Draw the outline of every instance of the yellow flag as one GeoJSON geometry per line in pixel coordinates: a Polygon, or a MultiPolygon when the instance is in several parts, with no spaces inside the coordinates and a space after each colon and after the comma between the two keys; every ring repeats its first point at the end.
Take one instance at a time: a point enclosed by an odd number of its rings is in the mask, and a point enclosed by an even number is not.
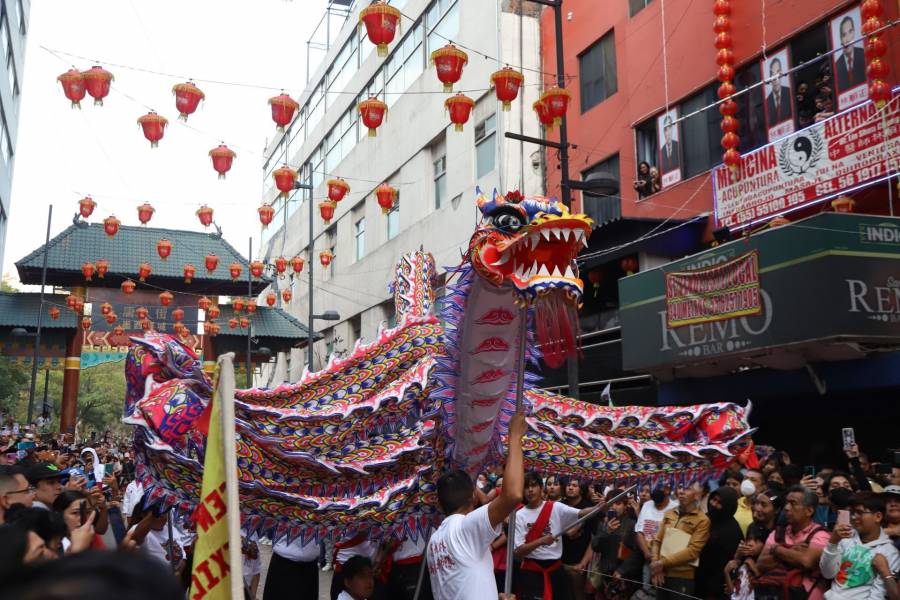
{"type": "Polygon", "coordinates": [[[225,467],[223,452],[222,421],[222,386],[220,380],[216,386],[209,423],[203,475],[201,498],[194,515],[198,536],[195,546],[189,600],[231,600],[231,570],[229,564],[229,543],[226,492],[225,467]]]}

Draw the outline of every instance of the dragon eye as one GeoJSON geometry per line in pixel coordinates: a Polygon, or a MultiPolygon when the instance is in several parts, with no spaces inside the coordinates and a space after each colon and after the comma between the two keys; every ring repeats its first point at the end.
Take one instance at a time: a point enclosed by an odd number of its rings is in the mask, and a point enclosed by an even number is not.
{"type": "Polygon", "coordinates": [[[491,218],[491,224],[495,227],[510,231],[514,231],[520,228],[524,225],[524,221],[519,215],[511,213],[502,213],[491,218]]]}

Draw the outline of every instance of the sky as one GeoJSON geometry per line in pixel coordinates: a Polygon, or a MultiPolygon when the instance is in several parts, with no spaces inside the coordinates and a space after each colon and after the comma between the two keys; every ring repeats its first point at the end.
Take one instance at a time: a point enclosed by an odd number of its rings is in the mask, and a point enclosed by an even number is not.
{"type": "MultiPolygon", "coordinates": [[[[306,43],[324,13],[327,0],[177,0],[32,0],[24,72],[19,76],[22,92],[10,215],[3,269],[17,283],[14,262],[44,243],[48,203],[54,205],[51,238],[71,224],[78,200],[89,193],[98,205],[89,221],[99,222],[113,213],[126,225],[138,225],[137,207],[145,201],[157,208],[150,226],[202,231],[194,212],[204,203],[212,207],[226,239],[246,256],[249,237],[260,233],[256,210],[262,200],[264,147],[277,133],[267,101],[281,90],[196,81],[201,79],[285,89],[296,100],[306,85],[306,43]],[[113,90],[100,108],[87,95],[80,110],[72,110],[56,78],[73,66],[83,71],[98,63],[114,74],[113,90]],[[189,77],[193,78],[207,98],[184,126],[177,118],[171,87],[189,77]],[[151,109],[170,119],[163,140],[152,150],[136,121],[151,109]],[[225,181],[218,180],[207,152],[223,141],[238,154],[225,181]],[[148,74],[125,66],[175,75],[148,74]]],[[[325,53],[313,49],[310,66],[314,72],[325,53]]]]}

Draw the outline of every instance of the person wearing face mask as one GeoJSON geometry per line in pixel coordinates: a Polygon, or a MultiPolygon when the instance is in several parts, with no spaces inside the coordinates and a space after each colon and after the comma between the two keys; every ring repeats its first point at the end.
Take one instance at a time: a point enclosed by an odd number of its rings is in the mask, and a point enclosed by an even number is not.
{"type": "Polygon", "coordinates": [[[762,471],[753,468],[745,470],[744,478],[739,487],[740,496],[738,500],[737,509],[735,515],[735,519],[741,527],[742,533],[746,534],[748,527],[753,521],[753,499],[757,492],[765,489],[765,479],[762,471]]]}
{"type": "Polygon", "coordinates": [[[695,579],[697,583],[695,595],[701,598],[713,599],[721,597],[724,586],[724,566],[734,556],[739,544],[743,539],[743,530],[734,517],[738,502],[738,493],[730,487],[724,486],[710,494],[707,513],[710,521],[709,539],[701,553],[695,579]]]}
{"type": "Polygon", "coordinates": [[[849,477],[845,473],[837,471],[826,479],[822,487],[825,494],[823,501],[817,508],[813,520],[818,524],[833,528],[837,520],[837,511],[846,509],[853,493],[849,477]]]}

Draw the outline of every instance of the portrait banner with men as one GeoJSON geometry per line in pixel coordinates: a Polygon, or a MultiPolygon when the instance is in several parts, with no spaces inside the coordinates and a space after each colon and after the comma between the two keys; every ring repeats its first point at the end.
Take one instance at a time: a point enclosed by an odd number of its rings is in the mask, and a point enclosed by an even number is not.
{"type": "Polygon", "coordinates": [[[664,188],[675,184],[682,180],[682,157],[681,153],[678,114],[678,109],[674,108],[657,117],[657,132],[659,143],[659,170],[661,177],[661,186],[664,188]]]}
{"type": "Polygon", "coordinates": [[[808,205],[883,180],[888,174],[889,167],[896,174],[896,162],[900,155],[900,88],[882,110],[877,109],[871,101],[861,104],[775,142],[743,155],[738,168],[733,170],[723,165],[714,170],[714,187],[717,227],[739,227],[808,205]]]}
{"type": "Polygon", "coordinates": [[[795,131],[793,92],[790,76],[786,74],[791,68],[789,53],[786,47],[778,52],[760,60],[760,68],[766,80],[764,108],[768,138],[770,143],[795,131]]]}
{"type": "Polygon", "coordinates": [[[834,17],[829,23],[832,48],[836,49],[832,55],[833,63],[833,77],[838,110],[844,110],[867,99],[868,91],[864,46],[861,36],[861,13],[858,5],[834,17]]]}

